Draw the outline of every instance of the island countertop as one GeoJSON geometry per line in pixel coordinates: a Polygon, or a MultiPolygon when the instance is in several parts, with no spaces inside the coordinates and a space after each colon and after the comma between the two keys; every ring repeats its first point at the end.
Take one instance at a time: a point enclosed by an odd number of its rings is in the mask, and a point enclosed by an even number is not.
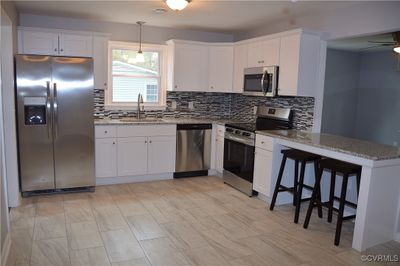
{"type": "Polygon", "coordinates": [[[281,139],[320,148],[343,153],[367,159],[375,161],[383,160],[398,159],[400,158],[400,149],[394,146],[380,144],[363,140],[349,138],[341,136],[322,133],[313,133],[305,131],[295,130],[265,130],[261,131],[256,131],[256,134],[259,134],[281,139]]]}

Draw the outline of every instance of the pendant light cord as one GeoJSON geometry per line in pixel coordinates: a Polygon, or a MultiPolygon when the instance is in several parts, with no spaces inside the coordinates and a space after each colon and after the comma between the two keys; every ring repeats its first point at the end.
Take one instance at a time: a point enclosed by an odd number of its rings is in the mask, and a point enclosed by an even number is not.
{"type": "Polygon", "coordinates": [[[140,41],[139,52],[142,52],[141,48],[142,38],[142,23],[139,24],[140,28],[139,26],[140,34],[140,41]]]}

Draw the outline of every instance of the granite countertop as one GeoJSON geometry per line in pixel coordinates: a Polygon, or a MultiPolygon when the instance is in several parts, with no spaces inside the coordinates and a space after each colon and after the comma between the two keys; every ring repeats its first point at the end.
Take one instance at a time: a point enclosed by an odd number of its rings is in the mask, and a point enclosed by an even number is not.
{"type": "Polygon", "coordinates": [[[281,139],[325,149],[339,152],[376,161],[394,159],[400,158],[400,149],[394,146],[380,144],[363,140],[356,139],[335,135],[320,133],[313,133],[305,131],[293,130],[266,130],[262,131],[255,131],[259,134],[281,139]]]}
{"type": "Polygon", "coordinates": [[[142,125],[147,124],[151,125],[158,124],[194,124],[211,123],[215,124],[224,125],[227,123],[232,123],[243,122],[243,121],[224,119],[202,118],[189,118],[185,117],[179,118],[168,118],[170,117],[162,118],[152,118],[154,117],[145,118],[141,120],[137,120],[133,117],[123,117],[125,118],[113,119],[108,118],[100,119],[95,119],[94,122],[95,125],[142,125]]]}

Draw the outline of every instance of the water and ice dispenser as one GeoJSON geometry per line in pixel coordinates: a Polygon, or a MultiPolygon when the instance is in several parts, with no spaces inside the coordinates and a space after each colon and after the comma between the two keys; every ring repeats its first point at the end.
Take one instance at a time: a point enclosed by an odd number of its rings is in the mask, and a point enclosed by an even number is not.
{"type": "Polygon", "coordinates": [[[45,125],[47,117],[46,116],[46,97],[24,97],[24,117],[25,125],[45,125]]]}

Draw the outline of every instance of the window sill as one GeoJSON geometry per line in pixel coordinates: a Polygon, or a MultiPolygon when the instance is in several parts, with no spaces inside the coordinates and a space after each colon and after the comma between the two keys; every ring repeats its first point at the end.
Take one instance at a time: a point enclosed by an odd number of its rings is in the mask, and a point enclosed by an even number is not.
{"type": "MultiPolygon", "coordinates": [[[[110,105],[106,105],[105,108],[106,111],[126,110],[127,111],[135,111],[137,110],[137,106],[130,106],[110,105]]],[[[161,110],[166,110],[167,105],[161,105],[153,106],[149,105],[149,106],[144,105],[144,111],[161,110]]]]}

